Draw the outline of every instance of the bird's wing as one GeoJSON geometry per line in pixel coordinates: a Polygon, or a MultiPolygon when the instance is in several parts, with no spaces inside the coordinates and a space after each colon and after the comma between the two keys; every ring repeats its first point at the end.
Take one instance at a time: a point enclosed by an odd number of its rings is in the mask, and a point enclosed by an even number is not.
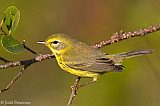
{"type": "Polygon", "coordinates": [[[108,58],[100,58],[90,61],[84,63],[84,61],[82,62],[73,62],[73,61],[68,63],[67,61],[66,65],[69,67],[77,70],[85,71],[96,72],[103,73],[108,72],[115,71],[119,72],[117,71],[121,71],[123,70],[123,66],[119,65],[114,65],[114,61],[108,58]]]}

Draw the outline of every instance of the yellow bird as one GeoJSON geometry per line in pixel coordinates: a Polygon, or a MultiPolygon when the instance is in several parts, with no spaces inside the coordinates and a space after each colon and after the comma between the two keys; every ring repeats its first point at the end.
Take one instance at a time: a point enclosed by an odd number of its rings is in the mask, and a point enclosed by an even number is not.
{"type": "Polygon", "coordinates": [[[91,82],[97,81],[97,80],[99,77],[101,75],[108,72],[120,72],[123,70],[122,61],[122,60],[133,57],[152,53],[152,50],[140,50],[115,54],[107,55],[109,54],[104,53],[99,50],[87,45],[84,43],[76,40],[64,34],[54,34],[50,36],[43,42],[42,40],[36,43],[44,44],[52,51],[55,56],[58,63],[61,68],[66,71],[74,75],[81,77],[89,77],[93,78],[93,81],[91,82]]]}

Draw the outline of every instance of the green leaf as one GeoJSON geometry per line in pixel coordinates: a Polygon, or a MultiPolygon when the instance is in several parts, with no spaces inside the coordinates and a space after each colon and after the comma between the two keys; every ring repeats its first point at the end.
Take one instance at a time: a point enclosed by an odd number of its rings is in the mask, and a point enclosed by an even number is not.
{"type": "Polygon", "coordinates": [[[10,36],[8,36],[4,35],[3,37],[2,35],[1,41],[2,47],[7,51],[14,54],[17,54],[23,51],[24,47],[23,46],[19,41],[15,39],[10,36]]]}
{"type": "Polygon", "coordinates": [[[14,6],[9,6],[11,7],[8,7],[4,13],[4,20],[3,18],[2,28],[3,32],[4,32],[8,35],[10,35],[14,33],[18,25],[20,18],[20,13],[18,9],[14,6]]]}

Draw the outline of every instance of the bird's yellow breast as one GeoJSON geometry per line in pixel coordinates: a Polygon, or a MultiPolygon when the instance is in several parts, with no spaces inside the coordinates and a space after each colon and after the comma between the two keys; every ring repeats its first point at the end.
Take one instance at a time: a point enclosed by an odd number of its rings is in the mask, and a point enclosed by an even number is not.
{"type": "Polygon", "coordinates": [[[87,71],[76,69],[74,67],[74,69],[70,67],[67,65],[66,64],[64,61],[62,56],[59,56],[55,55],[56,57],[56,59],[60,67],[65,71],[77,76],[84,77],[88,77],[97,78],[99,75],[99,73],[98,73],[87,71]]]}

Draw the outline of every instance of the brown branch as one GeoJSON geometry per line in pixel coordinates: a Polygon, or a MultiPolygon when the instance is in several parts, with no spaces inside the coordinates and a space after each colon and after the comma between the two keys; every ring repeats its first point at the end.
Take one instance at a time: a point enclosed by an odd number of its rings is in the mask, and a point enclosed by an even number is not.
{"type": "MultiPolygon", "coordinates": [[[[160,24],[156,25],[154,25],[144,29],[140,29],[132,32],[126,32],[114,33],[111,37],[110,39],[103,41],[102,42],[91,45],[93,47],[98,49],[104,46],[112,44],[116,42],[121,41],[125,39],[126,39],[139,36],[144,36],[157,31],[160,30],[160,24]]],[[[52,54],[45,54],[43,55],[41,54],[36,57],[32,59],[20,61],[12,62],[7,63],[3,65],[0,65],[0,69],[2,69],[18,66],[24,65],[22,66],[27,66],[27,67],[34,63],[41,62],[41,61],[49,59],[54,58],[54,55],[52,54]]],[[[77,91],[79,87],[78,84],[81,78],[79,76],[71,87],[72,90],[71,95],[69,99],[68,106],[71,106],[73,102],[74,98],[77,94],[77,91]]]]}
{"type": "Polygon", "coordinates": [[[132,32],[124,32],[122,31],[118,33],[114,33],[111,37],[110,39],[103,41],[102,41],[99,43],[94,44],[90,46],[94,46],[93,47],[98,49],[104,46],[112,44],[120,41],[123,40],[134,37],[143,36],[148,35],[149,34],[160,30],[160,24],[156,24],[158,25],[149,26],[148,28],[140,29],[137,30],[132,32]]]}
{"type": "Polygon", "coordinates": [[[74,98],[77,94],[78,88],[79,88],[78,84],[81,78],[82,77],[77,77],[77,78],[71,87],[71,94],[68,102],[68,106],[71,106],[74,98]]]}
{"type": "Polygon", "coordinates": [[[9,90],[9,89],[18,79],[19,78],[20,78],[23,73],[26,69],[28,67],[24,67],[12,80],[6,87],[7,88],[5,88],[1,90],[0,89],[0,93],[5,91],[9,90]]]}
{"type": "Polygon", "coordinates": [[[42,55],[44,54],[39,54],[38,56],[32,59],[25,60],[13,62],[8,62],[7,64],[1,65],[0,64],[0,69],[2,69],[14,67],[24,65],[22,66],[27,66],[27,67],[34,63],[40,62],[44,60],[50,59],[56,57],[52,54],[46,54],[42,55]]]}

